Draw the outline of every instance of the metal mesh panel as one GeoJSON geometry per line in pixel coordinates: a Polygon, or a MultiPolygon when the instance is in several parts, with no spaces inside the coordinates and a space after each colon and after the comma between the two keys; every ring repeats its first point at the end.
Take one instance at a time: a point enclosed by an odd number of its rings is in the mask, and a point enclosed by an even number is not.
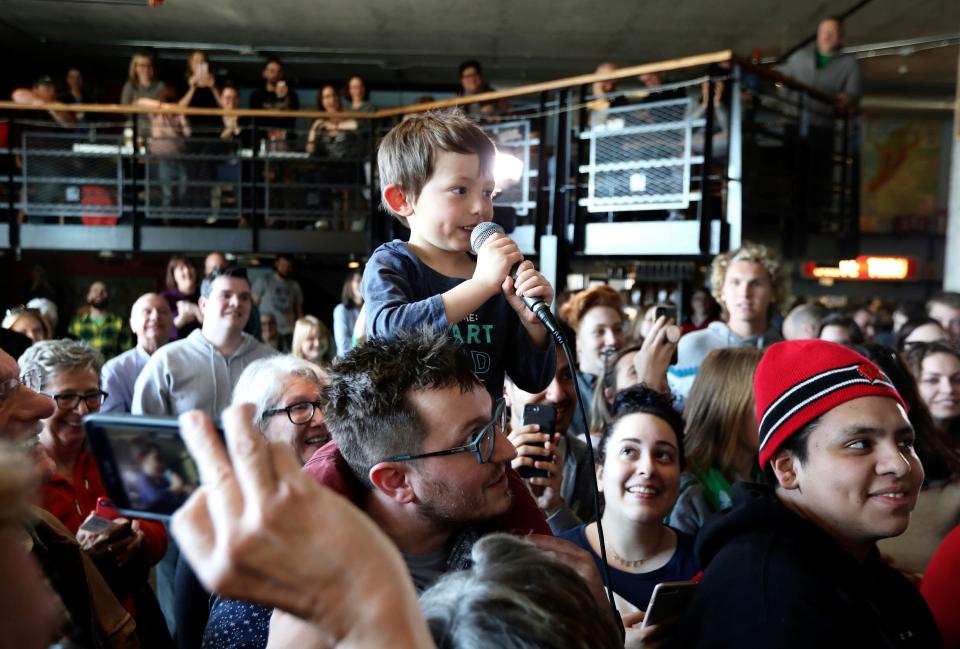
{"type": "Polygon", "coordinates": [[[234,221],[239,220],[243,211],[242,174],[240,141],[195,135],[189,138],[177,137],[151,137],[144,150],[144,187],[143,208],[146,221],[177,219],[185,224],[194,221],[215,222],[219,220],[234,221]]]}
{"type": "Polygon", "coordinates": [[[691,122],[690,117],[691,99],[678,99],[595,111],[591,115],[591,129],[580,136],[590,141],[590,163],[580,169],[588,175],[588,196],[583,202],[591,212],[636,210],[684,209],[690,204],[691,122]]]}
{"type": "Polygon", "coordinates": [[[519,216],[526,216],[537,203],[530,198],[535,195],[535,184],[538,173],[536,156],[539,150],[539,139],[531,139],[530,123],[525,120],[487,124],[482,124],[481,127],[495,143],[500,154],[511,156],[522,164],[522,170],[519,179],[502,182],[498,188],[499,192],[494,200],[494,205],[513,208],[519,216]]]}
{"type": "Polygon", "coordinates": [[[23,133],[23,156],[22,197],[24,214],[28,217],[51,217],[65,219],[80,218],[81,222],[91,224],[115,224],[122,214],[122,190],[121,137],[111,135],[99,135],[95,141],[79,141],[75,134],[35,133],[23,133]]]}

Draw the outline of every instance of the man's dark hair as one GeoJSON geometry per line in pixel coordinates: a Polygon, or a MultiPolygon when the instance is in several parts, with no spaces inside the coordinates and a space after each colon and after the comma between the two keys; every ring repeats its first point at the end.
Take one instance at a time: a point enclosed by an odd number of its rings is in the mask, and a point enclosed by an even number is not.
{"type": "Polygon", "coordinates": [[[275,56],[271,56],[266,59],[263,65],[264,70],[270,63],[275,63],[282,68],[285,67],[283,63],[279,58],[275,56]]]}
{"type": "Polygon", "coordinates": [[[847,329],[851,345],[861,345],[864,341],[864,336],[862,331],[855,321],[851,316],[839,313],[831,313],[821,320],[817,333],[818,337],[822,337],[823,330],[829,326],[839,326],[847,329]]]}
{"type": "MultiPolygon", "coordinates": [[[[821,417],[817,417],[806,424],[794,433],[783,442],[777,450],[776,456],[780,451],[785,450],[792,453],[796,461],[802,464],[807,461],[808,453],[808,440],[810,435],[819,424],[821,417]]],[[[764,468],[765,476],[769,484],[775,487],[780,485],[772,466],[773,458],[764,468]]]]}
{"type": "Polygon", "coordinates": [[[462,76],[467,69],[472,67],[476,69],[477,73],[483,78],[483,71],[481,63],[478,60],[472,59],[462,62],[459,66],[459,76],[462,76]]]}
{"type": "Polygon", "coordinates": [[[610,410],[611,418],[609,422],[604,428],[598,448],[598,461],[601,465],[605,461],[607,445],[618,423],[625,417],[635,414],[647,414],[658,417],[667,423],[675,434],[676,438],[680,468],[684,468],[685,462],[683,448],[683,439],[684,423],[682,418],[673,406],[672,398],[641,384],[623,389],[615,395],[612,406],[610,410]]]}
{"type": "Polygon", "coordinates": [[[902,354],[907,351],[907,339],[913,334],[915,330],[923,326],[930,325],[934,325],[942,329],[940,322],[925,315],[920,315],[906,321],[900,328],[896,334],[894,341],[896,351],[902,354]]]}
{"type": "Polygon", "coordinates": [[[203,280],[201,284],[201,296],[205,298],[209,298],[212,291],[213,284],[215,280],[221,277],[239,278],[244,280],[250,284],[246,269],[234,264],[229,264],[226,266],[217,268],[207,276],[203,280]]]}
{"type": "Polygon", "coordinates": [[[425,328],[400,332],[394,339],[374,338],[360,345],[336,360],[328,371],[330,383],[324,390],[326,425],[352,472],[370,488],[369,473],[373,466],[391,456],[418,453],[427,434],[422,419],[408,398],[412,390],[437,390],[455,386],[463,393],[484,387],[474,373],[472,360],[443,332],[425,328]]]}

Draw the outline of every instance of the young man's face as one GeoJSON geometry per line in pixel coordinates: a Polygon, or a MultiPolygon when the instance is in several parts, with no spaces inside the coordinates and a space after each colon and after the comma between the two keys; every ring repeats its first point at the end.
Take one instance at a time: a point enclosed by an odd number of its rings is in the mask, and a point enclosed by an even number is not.
{"type": "Polygon", "coordinates": [[[577,330],[577,343],[580,371],[599,376],[603,373],[605,355],[616,351],[623,345],[623,323],[620,313],[615,309],[605,306],[595,306],[587,311],[580,320],[577,330]]]}
{"type": "Polygon", "coordinates": [[[765,330],[768,320],[768,312],[774,296],[770,275],[761,263],[751,261],[741,260],[729,264],[724,279],[721,296],[723,304],[729,315],[729,321],[744,322],[759,325],[765,330]]]}
{"type": "MultiPolygon", "coordinates": [[[[488,462],[480,465],[474,453],[467,452],[418,460],[411,466],[410,479],[416,496],[420,514],[431,522],[447,525],[486,520],[505,513],[510,505],[512,496],[506,474],[509,463],[516,455],[515,449],[502,431],[496,435],[494,449],[488,462]]],[[[469,444],[492,419],[492,400],[484,388],[479,386],[463,394],[457,385],[445,388],[410,391],[407,397],[418,412],[427,434],[420,452],[427,453],[469,444]]]]}
{"type": "Polygon", "coordinates": [[[482,76],[476,67],[472,66],[465,68],[461,74],[461,83],[464,94],[475,94],[479,92],[483,82],[482,76]]]}
{"type": "Polygon", "coordinates": [[[833,53],[840,47],[842,36],[842,29],[840,25],[836,20],[830,19],[825,19],[818,25],[817,32],[817,47],[820,54],[824,55],[833,53]]]}
{"type": "Polygon", "coordinates": [[[463,154],[440,151],[436,154],[433,173],[412,205],[412,214],[407,217],[411,230],[411,242],[423,246],[449,252],[466,252],[470,250],[470,238],[473,228],[480,222],[493,220],[493,205],[492,198],[495,185],[491,167],[481,173],[479,156],[475,154],[463,154]]]}
{"type": "Polygon", "coordinates": [[[274,84],[283,79],[283,68],[278,62],[270,62],[263,68],[263,77],[267,83],[274,84]]]}
{"type": "Polygon", "coordinates": [[[249,282],[242,278],[222,276],[214,279],[209,298],[200,298],[199,305],[204,315],[204,331],[210,326],[216,329],[226,328],[239,333],[245,326],[250,315],[251,307],[251,291],[249,282]]]}
{"type": "Polygon", "coordinates": [[[943,328],[953,341],[960,341],[960,308],[956,308],[944,303],[938,302],[933,302],[928,311],[928,316],[939,322],[943,328]]]}
{"type": "Polygon", "coordinates": [[[886,397],[868,396],[845,402],[824,414],[807,439],[807,459],[804,463],[793,462],[797,482],[787,496],[804,516],[819,526],[847,550],[856,553],[869,550],[877,540],[899,535],[907,528],[924,476],[923,469],[913,447],[914,433],[904,411],[896,401],[886,397]]]}
{"type": "Polygon", "coordinates": [[[511,426],[513,431],[517,431],[521,426],[524,407],[528,404],[544,404],[549,405],[556,409],[555,431],[564,433],[569,425],[576,407],[576,397],[573,373],[562,350],[558,349],[556,374],[551,382],[544,391],[537,393],[527,393],[508,380],[505,386],[511,413],[511,426]]]}

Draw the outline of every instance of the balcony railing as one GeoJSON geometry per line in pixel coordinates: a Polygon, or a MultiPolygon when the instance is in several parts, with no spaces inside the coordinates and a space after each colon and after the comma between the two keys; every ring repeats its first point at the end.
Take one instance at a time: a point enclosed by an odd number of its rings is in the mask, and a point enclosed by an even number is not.
{"type": "Polygon", "coordinates": [[[699,259],[740,243],[746,227],[753,236],[779,237],[788,251],[801,249],[808,231],[831,232],[839,238],[856,238],[856,118],[835,111],[830,97],[725,51],[530,85],[505,91],[365,113],[295,112],[55,104],[32,107],[0,102],[0,210],[0,247],[62,250],[292,252],[365,256],[379,242],[399,235],[399,225],[380,210],[375,158],[377,140],[405,115],[426,110],[498,102],[497,115],[476,115],[503,155],[498,170],[497,218],[506,222],[526,253],[537,254],[546,240],[559,257],[558,274],[575,257],[611,257],[699,259]],[[86,121],[69,129],[55,124],[49,110],[84,112],[86,121]],[[308,147],[309,129],[317,119],[349,120],[352,128],[315,130],[315,143],[308,147]],[[151,132],[139,131],[137,114],[151,115],[151,132]],[[193,122],[189,136],[176,130],[183,117],[193,122]],[[623,84],[619,89],[600,88],[610,82],[623,84]]]}

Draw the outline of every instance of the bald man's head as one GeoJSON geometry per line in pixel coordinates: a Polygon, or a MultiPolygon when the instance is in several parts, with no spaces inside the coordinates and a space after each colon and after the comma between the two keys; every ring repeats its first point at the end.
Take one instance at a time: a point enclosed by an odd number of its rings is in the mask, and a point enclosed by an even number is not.
{"type": "Polygon", "coordinates": [[[783,322],[782,331],[784,339],[791,340],[813,339],[818,338],[820,325],[828,312],[825,308],[817,304],[801,304],[791,310],[783,322]]]}
{"type": "Polygon", "coordinates": [[[137,299],[131,309],[130,326],[137,337],[138,346],[149,354],[154,352],[168,341],[171,334],[172,324],[171,310],[165,298],[155,293],[146,293],[137,299]]]}

